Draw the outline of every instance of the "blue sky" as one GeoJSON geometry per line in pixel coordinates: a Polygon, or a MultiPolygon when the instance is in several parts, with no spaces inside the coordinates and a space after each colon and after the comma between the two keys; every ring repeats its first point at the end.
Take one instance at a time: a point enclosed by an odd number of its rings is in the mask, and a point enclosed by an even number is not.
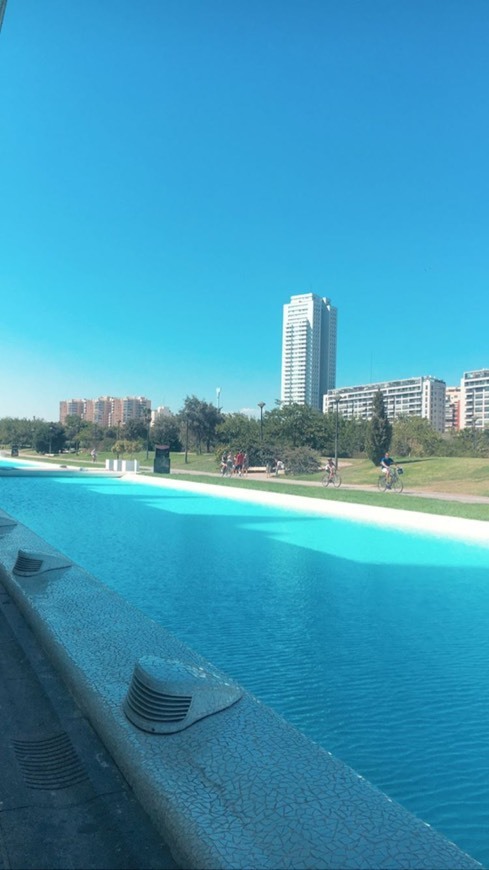
{"type": "Polygon", "coordinates": [[[489,366],[488,327],[488,159],[489,3],[485,0],[245,0],[83,0],[8,0],[0,44],[0,415],[58,419],[61,398],[140,394],[177,412],[188,393],[213,402],[219,386],[224,411],[254,408],[262,400],[271,408],[280,394],[282,307],[292,294],[311,291],[330,298],[339,311],[337,386],[430,373],[455,385],[464,371],[489,366]]]}

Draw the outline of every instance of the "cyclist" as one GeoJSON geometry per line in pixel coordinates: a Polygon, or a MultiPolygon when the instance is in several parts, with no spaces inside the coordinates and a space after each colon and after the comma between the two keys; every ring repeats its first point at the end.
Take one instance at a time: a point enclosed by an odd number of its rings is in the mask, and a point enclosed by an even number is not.
{"type": "Polygon", "coordinates": [[[391,466],[395,465],[394,461],[387,450],[381,460],[380,465],[382,471],[386,476],[386,482],[387,488],[391,488],[391,466]]]}
{"type": "Polygon", "coordinates": [[[325,470],[328,474],[329,478],[330,483],[331,482],[336,472],[336,468],[334,460],[330,457],[326,465],[325,470]]]}

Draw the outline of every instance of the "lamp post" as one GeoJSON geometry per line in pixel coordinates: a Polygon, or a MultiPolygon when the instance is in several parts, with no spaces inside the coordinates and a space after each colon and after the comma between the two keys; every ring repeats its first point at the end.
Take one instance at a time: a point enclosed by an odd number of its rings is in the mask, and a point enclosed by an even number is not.
{"type": "Polygon", "coordinates": [[[146,454],[146,460],[148,459],[149,453],[150,432],[151,418],[151,412],[150,408],[145,408],[144,413],[146,419],[147,427],[147,431],[146,454]]]}
{"type": "Polygon", "coordinates": [[[188,414],[186,417],[186,429],[185,450],[185,464],[189,463],[188,462],[188,451],[189,429],[189,423],[188,414]]]}
{"type": "Polygon", "coordinates": [[[260,440],[263,441],[263,409],[266,404],[266,403],[262,401],[258,403],[258,407],[260,408],[260,440]]]}
{"type": "Polygon", "coordinates": [[[49,453],[51,456],[52,452],[52,441],[54,430],[54,426],[50,425],[49,428],[49,453]]]}
{"type": "Polygon", "coordinates": [[[335,397],[334,402],[336,407],[335,426],[335,470],[337,473],[338,467],[338,440],[339,418],[339,407],[340,399],[335,397]]]}

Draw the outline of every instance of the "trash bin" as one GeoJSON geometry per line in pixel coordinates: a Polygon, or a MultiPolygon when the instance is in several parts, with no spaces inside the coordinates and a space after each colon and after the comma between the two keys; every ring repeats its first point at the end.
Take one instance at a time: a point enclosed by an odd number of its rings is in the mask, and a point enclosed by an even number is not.
{"type": "Polygon", "coordinates": [[[154,469],[153,467],[154,473],[169,474],[170,472],[170,450],[169,446],[163,445],[156,445],[155,448],[154,469]]]}
{"type": "Polygon", "coordinates": [[[19,453],[19,448],[16,446],[12,446],[11,449],[11,457],[18,457],[19,453]]]}

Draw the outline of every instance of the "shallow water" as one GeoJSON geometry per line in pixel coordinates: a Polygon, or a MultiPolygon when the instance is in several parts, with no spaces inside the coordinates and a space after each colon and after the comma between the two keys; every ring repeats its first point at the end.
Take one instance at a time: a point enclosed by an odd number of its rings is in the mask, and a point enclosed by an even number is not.
{"type": "Polygon", "coordinates": [[[0,507],[10,513],[227,672],[312,738],[485,864],[489,864],[488,822],[489,802],[489,547],[279,509],[191,492],[108,479],[18,478],[0,480],[0,507]]]}

